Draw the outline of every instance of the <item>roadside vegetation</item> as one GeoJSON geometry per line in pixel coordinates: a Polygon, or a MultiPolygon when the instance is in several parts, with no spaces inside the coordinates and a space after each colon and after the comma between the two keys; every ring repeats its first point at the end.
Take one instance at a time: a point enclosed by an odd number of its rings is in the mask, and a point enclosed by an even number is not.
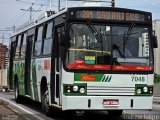
{"type": "Polygon", "coordinates": [[[159,83],[160,81],[160,74],[155,73],[154,76],[154,83],[159,83]]]}

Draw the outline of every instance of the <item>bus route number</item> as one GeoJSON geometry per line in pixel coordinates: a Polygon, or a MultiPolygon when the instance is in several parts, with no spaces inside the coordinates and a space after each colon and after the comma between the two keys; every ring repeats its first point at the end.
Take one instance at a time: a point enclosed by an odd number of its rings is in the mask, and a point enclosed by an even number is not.
{"type": "Polygon", "coordinates": [[[83,17],[81,18],[92,18],[93,14],[93,12],[91,11],[86,11],[88,10],[84,11],[83,12],[83,17]]]}
{"type": "Polygon", "coordinates": [[[143,76],[137,76],[133,75],[132,78],[132,82],[145,82],[145,77],[143,76]]]}

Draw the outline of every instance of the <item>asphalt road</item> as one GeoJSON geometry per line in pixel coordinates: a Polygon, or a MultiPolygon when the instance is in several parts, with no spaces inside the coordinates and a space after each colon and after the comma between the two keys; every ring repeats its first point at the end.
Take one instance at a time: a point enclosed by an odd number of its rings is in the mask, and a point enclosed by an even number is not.
{"type": "Polygon", "coordinates": [[[59,112],[61,111],[56,112],[56,116],[55,114],[49,117],[46,116],[41,110],[41,105],[40,103],[29,100],[26,100],[23,104],[19,104],[15,103],[14,97],[14,93],[12,92],[1,92],[0,94],[0,98],[8,99],[5,101],[13,104],[9,104],[9,107],[13,108],[21,117],[22,115],[24,119],[25,118],[32,120],[34,119],[35,120],[160,120],[160,104],[153,104],[153,108],[151,111],[145,110],[125,110],[123,114],[120,118],[116,119],[110,118],[107,113],[107,111],[94,111],[84,112],[84,113],[80,111],[72,112],[59,112]]]}

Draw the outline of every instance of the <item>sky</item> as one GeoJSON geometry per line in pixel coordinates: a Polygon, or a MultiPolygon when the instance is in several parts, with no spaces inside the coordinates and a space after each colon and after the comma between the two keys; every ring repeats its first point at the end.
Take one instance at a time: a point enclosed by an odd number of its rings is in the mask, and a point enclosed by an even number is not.
{"type": "MultiPolygon", "coordinates": [[[[45,12],[43,11],[49,10],[49,0],[0,0],[0,42],[3,42],[4,44],[8,44],[8,39],[10,35],[13,33],[5,30],[8,30],[14,26],[16,26],[16,27],[24,23],[25,22],[30,20],[30,12],[24,10],[28,10],[31,5],[33,5],[33,10],[36,11],[32,13],[32,19],[36,19],[35,18],[43,13],[45,12]],[[23,10],[21,10],[22,8],[23,10]]],[[[158,19],[160,19],[160,0],[115,0],[115,5],[116,7],[125,8],[135,9],[145,11],[152,12],[153,20],[158,19]]],[[[58,11],[57,10],[57,1],[59,0],[52,0],[52,10],[58,11]]],[[[69,4],[71,6],[76,5],[74,6],[78,5],[78,2],[73,2],[69,4]]],[[[109,5],[111,4],[107,3],[108,6],[111,6],[109,5]]],[[[60,0],[63,2],[66,0],[60,0]]],[[[110,1],[112,0],[107,0],[110,1]]]]}

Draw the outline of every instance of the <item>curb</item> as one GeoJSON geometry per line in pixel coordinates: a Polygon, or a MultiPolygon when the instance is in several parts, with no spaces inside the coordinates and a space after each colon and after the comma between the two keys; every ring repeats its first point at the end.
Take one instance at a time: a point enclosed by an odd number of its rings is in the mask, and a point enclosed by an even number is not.
{"type": "Polygon", "coordinates": [[[12,119],[27,120],[28,119],[19,114],[19,112],[14,109],[13,109],[11,103],[9,101],[6,101],[0,97],[0,105],[1,105],[7,108],[8,109],[13,112],[13,115],[12,114],[9,114],[7,115],[7,112],[6,115],[4,116],[4,118],[1,119],[11,119],[12,118],[12,119]],[[10,118],[10,117],[12,117],[10,118]]]}
{"type": "Polygon", "coordinates": [[[22,119],[23,117],[23,120],[33,120],[31,119],[38,120],[46,120],[36,115],[33,115],[35,114],[31,112],[22,107],[17,105],[17,104],[10,101],[1,97],[0,98],[0,105],[3,104],[4,106],[4,104],[14,112],[18,114],[22,119]],[[21,115],[20,112],[17,111],[22,111],[24,115],[27,115],[25,116],[21,115]],[[14,108],[16,109],[13,109],[14,108]]]}
{"type": "Polygon", "coordinates": [[[158,100],[153,100],[153,104],[160,104],[160,101],[158,100]]]}
{"type": "Polygon", "coordinates": [[[10,104],[6,101],[5,101],[0,98],[0,105],[8,105],[10,104]]]}

